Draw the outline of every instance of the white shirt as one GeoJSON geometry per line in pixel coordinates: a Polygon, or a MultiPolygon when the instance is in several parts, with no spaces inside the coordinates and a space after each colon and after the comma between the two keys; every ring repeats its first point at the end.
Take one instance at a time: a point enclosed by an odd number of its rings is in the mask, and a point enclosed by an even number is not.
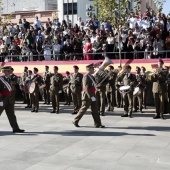
{"type": "Polygon", "coordinates": [[[91,37],[91,43],[93,44],[96,40],[96,35],[95,37],[91,37]]]}
{"type": "Polygon", "coordinates": [[[61,48],[61,45],[59,44],[55,44],[54,43],[53,48],[55,52],[60,52],[61,48]]]}
{"type": "Polygon", "coordinates": [[[108,44],[114,44],[114,37],[108,37],[107,40],[108,44]]]}
{"type": "Polygon", "coordinates": [[[37,20],[35,20],[34,23],[35,26],[36,24],[38,28],[40,28],[42,24],[41,25],[41,21],[37,20]]]}
{"type": "Polygon", "coordinates": [[[137,18],[132,18],[134,17],[130,18],[130,26],[129,26],[132,30],[134,28],[135,24],[136,22],[137,24],[137,18]]]}

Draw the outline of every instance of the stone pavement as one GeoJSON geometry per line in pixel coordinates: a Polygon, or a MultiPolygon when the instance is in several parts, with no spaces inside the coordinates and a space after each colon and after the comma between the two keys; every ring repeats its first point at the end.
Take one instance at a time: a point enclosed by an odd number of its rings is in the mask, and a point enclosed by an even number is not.
{"type": "Polygon", "coordinates": [[[25,105],[17,103],[15,108],[19,126],[27,131],[25,134],[12,134],[10,126],[5,113],[4,112],[0,118],[0,170],[170,170],[170,116],[166,115],[167,120],[153,120],[154,110],[152,108],[145,110],[145,113],[135,113],[133,118],[122,118],[119,116],[123,113],[122,109],[115,109],[114,113],[106,113],[106,116],[101,118],[103,123],[107,127],[104,129],[93,128],[93,121],[90,112],[85,115],[80,122],[81,127],[79,128],[74,127],[72,123],[74,116],[70,114],[72,111],[72,106],[68,107],[62,105],[60,114],[49,114],[51,108],[41,104],[39,113],[32,113],[24,108],[25,105]]]}

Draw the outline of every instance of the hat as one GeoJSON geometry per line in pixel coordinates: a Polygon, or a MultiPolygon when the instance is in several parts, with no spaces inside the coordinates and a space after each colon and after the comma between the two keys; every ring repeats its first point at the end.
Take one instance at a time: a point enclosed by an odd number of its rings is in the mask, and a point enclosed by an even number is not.
{"type": "Polygon", "coordinates": [[[73,68],[78,69],[79,69],[79,67],[75,65],[74,64],[73,68]]]}
{"type": "Polygon", "coordinates": [[[147,69],[143,66],[140,68],[145,70],[147,69]]]}
{"type": "Polygon", "coordinates": [[[141,70],[140,67],[136,66],[136,70],[141,70]]]}
{"type": "Polygon", "coordinates": [[[28,67],[26,66],[23,68],[28,69],[28,67]]]}
{"type": "Polygon", "coordinates": [[[165,69],[169,69],[169,66],[164,66],[165,69]]]}
{"type": "Polygon", "coordinates": [[[110,70],[111,69],[113,69],[115,68],[111,65],[109,65],[110,70]]]}
{"type": "Polygon", "coordinates": [[[11,68],[11,66],[6,66],[2,67],[2,70],[10,70],[11,68]]]}
{"type": "Polygon", "coordinates": [[[94,68],[94,64],[90,64],[85,67],[87,68],[94,68]]]}
{"type": "Polygon", "coordinates": [[[161,59],[160,59],[157,61],[161,63],[164,64],[164,61],[161,59]]]}
{"type": "Polygon", "coordinates": [[[131,67],[132,66],[128,65],[127,64],[126,69],[131,69],[131,67]]]}
{"type": "Polygon", "coordinates": [[[38,67],[37,69],[35,66],[34,71],[37,71],[38,73],[38,67]]]}
{"type": "Polygon", "coordinates": [[[50,67],[46,65],[45,67],[48,68],[50,67]]]}
{"type": "Polygon", "coordinates": [[[117,67],[122,69],[122,66],[119,66],[117,67]]]}
{"type": "Polygon", "coordinates": [[[52,67],[57,70],[58,70],[58,67],[56,66],[52,67]]]}
{"type": "Polygon", "coordinates": [[[70,72],[68,71],[66,71],[66,74],[70,74],[70,72]]]}
{"type": "Polygon", "coordinates": [[[30,73],[32,73],[32,71],[30,70],[27,71],[30,73]]]}

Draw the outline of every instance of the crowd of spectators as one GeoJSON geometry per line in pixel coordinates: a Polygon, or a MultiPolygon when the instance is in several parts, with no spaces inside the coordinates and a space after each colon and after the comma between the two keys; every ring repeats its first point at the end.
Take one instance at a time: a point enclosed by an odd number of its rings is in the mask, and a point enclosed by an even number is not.
{"type": "Polygon", "coordinates": [[[131,59],[139,59],[148,58],[146,59],[168,57],[169,52],[165,52],[170,49],[170,17],[166,16],[162,13],[155,14],[152,10],[148,10],[145,14],[133,13],[125,17],[123,22],[125,23],[117,29],[114,28],[105,22],[100,22],[94,17],[85,22],[79,17],[77,22],[74,25],[67,15],[66,20],[60,21],[59,17],[52,21],[48,20],[47,22],[42,24],[40,20],[36,16],[34,23],[30,24],[26,19],[20,19],[17,25],[12,24],[8,26],[3,27],[0,32],[0,61],[40,61],[44,60],[48,61],[53,60],[93,60],[103,59],[105,54],[109,56],[112,59],[118,59],[119,57],[118,51],[121,50],[121,54],[122,58],[131,59]]]}

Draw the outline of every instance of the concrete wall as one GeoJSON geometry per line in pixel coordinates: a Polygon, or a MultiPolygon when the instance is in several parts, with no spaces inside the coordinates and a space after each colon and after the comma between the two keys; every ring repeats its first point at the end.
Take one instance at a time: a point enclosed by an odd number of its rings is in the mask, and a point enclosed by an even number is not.
{"type": "Polygon", "coordinates": [[[27,10],[35,10],[42,11],[46,10],[45,1],[47,0],[3,0],[3,13],[11,13],[17,11],[23,11],[24,9],[27,10]]]}

